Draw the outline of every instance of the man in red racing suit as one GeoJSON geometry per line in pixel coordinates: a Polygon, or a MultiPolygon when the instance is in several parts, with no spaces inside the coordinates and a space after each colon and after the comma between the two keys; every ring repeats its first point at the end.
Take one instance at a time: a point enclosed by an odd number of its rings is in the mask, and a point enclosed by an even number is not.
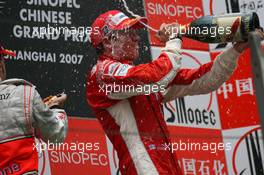
{"type": "Polygon", "coordinates": [[[177,24],[162,25],[159,34],[161,39],[167,41],[159,57],[149,63],[136,66],[132,65],[133,60],[138,57],[138,46],[139,36],[135,33],[135,29],[143,28],[142,22],[148,22],[145,18],[130,19],[123,13],[116,10],[112,10],[101,15],[96,19],[92,26],[95,32],[91,33],[91,42],[100,55],[97,63],[87,77],[87,88],[86,95],[88,104],[90,105],[108,137],[116,150],[118,155],[121,174],[126,175],[182,175],[176,155],[167,148],[170,143],[169,133],[164,118],[162,110],[162,103],[181,97],[188,95],[192,95],[205,94],[215,90],[230,77],[237,65],[239,53],[246,47],[246,43],[238,44],[222,53],[213,61],[203,65],[196,69],[181,69],[181,48],[182,42],[180,38],[168,39],[170,34],[166,33],[165,27],[171,27],[177,24]]]}

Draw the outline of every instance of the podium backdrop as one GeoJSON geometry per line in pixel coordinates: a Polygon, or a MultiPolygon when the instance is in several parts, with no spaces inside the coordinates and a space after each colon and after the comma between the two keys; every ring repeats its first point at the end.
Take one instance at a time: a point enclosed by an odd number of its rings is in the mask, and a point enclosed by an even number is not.
{"type": "MultiPolygon", "coordinates": [[[[85,88],[86,74],[96,62],[97,56],[95,51],[90,44],[88,33],[90,33],[92,23],[98,15],[109,10],[116,9],[124,11],[124,8],[119,0],[95,0],[97,1],[89,0],[43,0],[39,1],[31,0],[23,0],[11,1],[5,0],[0,5],[0,24],[1,42],[7,47],[17,52],[17,58],[7,59],[8,78],[16,77],[26,79],[36,85],[38,90],[42,97],[63,92],[67,93],[69,97],[66,105],[67,111],[71,116],[94,117],[86,103],[85,98],[85,88]],[[78,28],[81,32],[84,27],[88,34],[78,34],[73,30],[78,28]],[[60,31],[59,33],[53,32],[51,27],[60,31]],[[70,32],[61,28],[66,27],[70,32]]],[[[138,62],[145,62],[150,60],[150,50],[145,48],[149,46],[146,31],[142,31],[142,43],[141,58],[138,62]]],[[[138,15],[145,15],[142,1],[131,1],[127,3],[138,15]]]]}
{"type": "MultiPolygon", "coordinates": [[[[85,86],[86,74],[96,62],[97,55],[89,43],[87,35],[82,36],[65,34],[41,36],[38,31],[40,27],[89,27],[94,19],[100,14],[110,9],[118,9],[125,12],[124,4],[119,0],[23,0],[12,1],[1,0],[0,7],[0,28],[1,42],[8,48],[15,50],[17,54],[17,58],[6,58],[8,74],[9,78],[14,77],[26,79],[35,84],[42,97],[65,91],[69,96],[66,106],[66,110],[71,117],[69,123],[69,134],[65,143],[76,146],[65,150],[52,150],[39,152],[39,169],[40,174],[70,175],[74,174],[85,175],[111,175],[119,174],[118,159],[112,145],[106,137],[101,127],[90,110],[85,101],[85,86]],[[89,145],[85,150],[81,149],[83,144],[89,145]]],[[[260,121],[253,83],[250,59],[250,51],[246,50],[240,57],[238,67],[231,78],[220,87],[217,91],[204,95],[180,98],[163,105],[166,123],[167,122],[183,173],[187,175],[256,175],[263,174],[263,161],[264,157],[263,142],[261,138],[260,121]],[[190,144],[195,144],[195,147],[190,147],[190,144]]],[[[158,0],[127,0],[128,5],[134,13],[147,16],[149,20],[149,25],[157,29],[162,23],[177,22],[184,24],[205,15],[256,11],[260,18],[261,25],[264,26],[264,0],[227,0],[223,1],[215,0],[168,0],[164,1],[158,0]]],[[[216,56],[229,47],[231,43],[215,44],[206,44],[184,38],[182,63],[184,68],[196,68],[203,64],[215,59],[216,56]]],[[[137,63],[147,62],[159,55],[163,46],[155,37],[152,31],[143,30],[141,34],[141,55],[137,63]]]]}

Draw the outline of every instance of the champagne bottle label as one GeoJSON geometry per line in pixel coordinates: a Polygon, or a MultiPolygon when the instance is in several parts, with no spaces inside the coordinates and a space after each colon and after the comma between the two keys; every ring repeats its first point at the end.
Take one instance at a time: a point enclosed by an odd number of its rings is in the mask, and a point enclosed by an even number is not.
{"type": "Polygon", "coordinates": [[[241,33],[241,28],[240,30],[241,22],[241,18],[240,16],[238,17],[229,17],[217,18],[216,16],[215,20],[218,26],[222,27],[224,29],[223,32],[220,29],[218,33],[220,41],[221,42],[231,42],[234,40],[239,41],[243,41],[242,39],[243,37],[241,33]]]}

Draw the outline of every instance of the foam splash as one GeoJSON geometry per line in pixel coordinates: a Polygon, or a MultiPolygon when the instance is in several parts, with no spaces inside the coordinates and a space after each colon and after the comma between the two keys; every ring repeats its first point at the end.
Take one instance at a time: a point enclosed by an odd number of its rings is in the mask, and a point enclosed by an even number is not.
{"type": "MultiPolygon", "coordinates": [[[[132,11],[130,10],[127,4],[126,0],[120,0],[122,1],[127,12],[132,16],[136,18],[142,17],[136,14],[132,11]]],[[[145,23],[144,24],[141,20],[140,23],[144,25],[146,27],[154,32],[158,33],[158,30],[150,26],[145,23]]]]}

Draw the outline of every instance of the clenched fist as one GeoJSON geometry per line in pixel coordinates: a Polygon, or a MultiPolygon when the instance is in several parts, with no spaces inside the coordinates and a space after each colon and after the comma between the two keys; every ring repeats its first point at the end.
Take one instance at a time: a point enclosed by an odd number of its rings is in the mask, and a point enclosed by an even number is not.
{"type": "MultiPolygon", "coordinates": [[[[233,47],[234,47],[234,48],[237,52],[241,53],[246,49],[249,47],[249,43],[247,42],[238,42],[236,43],[235,43],[233,47]]],[[[258,29],[255,29],[256,34],[260,37],[261,40],[264,40],[264,33],[262,28],[258,29]]]]}
{"type": "Polygon", "coordinates": [[[44,103],[48,106],[50,107],[48,108],[54,108],[56,107],[63,108],[65,102],[67,98],[67,95],[63,93],[61,94],[56,95],[52,96],[49,96],[44,99],[43,100],[44,103]]]}
{"type": "Polygon", "coordinates": [[[180,37],[180,25],[177,23],[173,23],[167,24],[163,23],[160,27],[160,28],[157,34],[156,35],[159,39],[160,41],[164,43],[170,40],[171,38],[180,37]]]}

